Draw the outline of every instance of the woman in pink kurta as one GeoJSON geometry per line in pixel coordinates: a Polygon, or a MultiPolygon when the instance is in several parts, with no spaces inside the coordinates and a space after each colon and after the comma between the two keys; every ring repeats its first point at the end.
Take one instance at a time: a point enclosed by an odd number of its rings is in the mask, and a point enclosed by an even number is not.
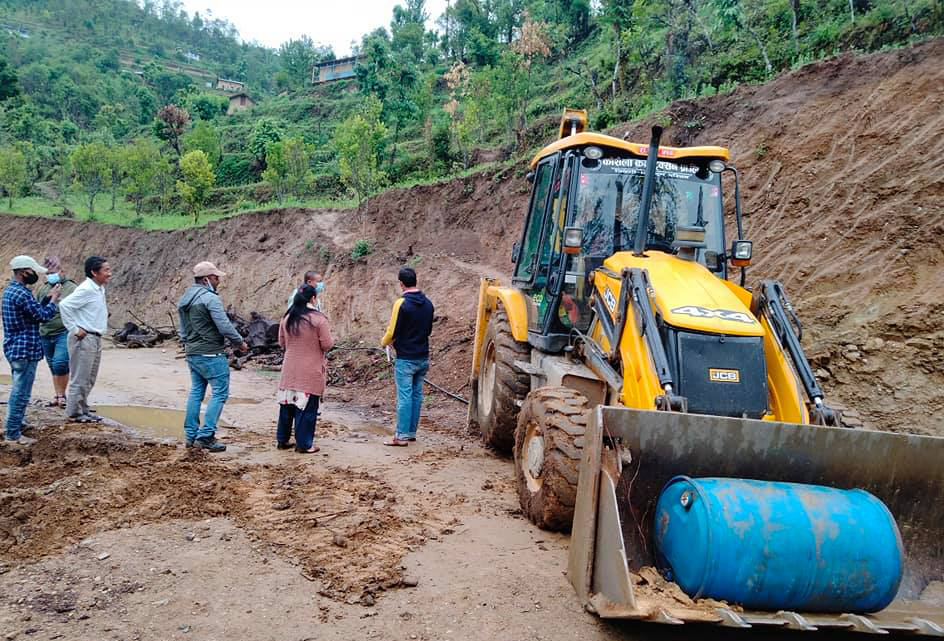
{"type": "Polygon", "coordinates": [[[278,392],[278,400],[280,408],[277,430],[277,448],[286,450],[294,445],[290,441],[293,422],[296,440],[294,447],[299,453],[313,453],[319,451],[319,447],[313,445],[318,406],[326,384],[326,363],[325,354],[334,345],[326,316],[314,309],[317,296],[316,288],[306,285],[297,292],[291,306],[281,321],[279,331],[279,344],[285,350],[278,392]]]}

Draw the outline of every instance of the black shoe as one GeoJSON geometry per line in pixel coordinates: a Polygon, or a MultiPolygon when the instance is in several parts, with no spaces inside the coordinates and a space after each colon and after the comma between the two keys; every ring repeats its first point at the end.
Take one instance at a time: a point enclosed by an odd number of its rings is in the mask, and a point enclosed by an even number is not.
{"type": "Polygon", "coordinates": [[[226,446],[220,443],[213,437],[206,437],[204,438],[197,438],[194,442],[194,447],[206,450],[210,452],[222,452],[226,450],[226,446]]]}
{"type": "Polygon", "coordinates": [[[185,438],[185,447],[188,448],[193,448],[194,446],[194,439],[185,438]]]}
{"type": "Polygon", "coordinates": [[[285,443],[277,442],[277,449],[281,450],[285,450],[294,448],[295,446],[296,445],[292,442],[287,442],[285,443]]]}

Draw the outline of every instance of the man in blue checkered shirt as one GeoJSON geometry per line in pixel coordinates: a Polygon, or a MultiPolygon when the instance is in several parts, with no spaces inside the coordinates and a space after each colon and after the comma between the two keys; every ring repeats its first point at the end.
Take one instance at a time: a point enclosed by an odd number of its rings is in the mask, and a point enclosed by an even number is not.
{"type": "Polygon", "coordinates": [[[21,434],[25,411],[30,399],[38,362],[44,357],[38,329],[40,323],[48,321],[55,316],[60,292],[58,284],[50,290],[49,300],[36,301],[28,287],[36,283],[40,274],[45,274],[47,270],[30,257],[21,255],[14,258],[10,263],[13,273],[13,278],[5,289],[2,298],[3,351],[12,371],[12,380],[5,425],[5,439],[25,445],[32,444],[35,440],[21,434]]]}

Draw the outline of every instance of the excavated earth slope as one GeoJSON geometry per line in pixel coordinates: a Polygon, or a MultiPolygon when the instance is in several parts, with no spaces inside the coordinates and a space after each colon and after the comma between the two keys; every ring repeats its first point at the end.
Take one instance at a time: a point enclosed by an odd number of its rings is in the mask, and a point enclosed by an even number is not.
{"type": "MultiPolygon", "coordinates": [[[[761,86],[742,87],[730,94],[696,102],[678,102],[651,121],[671,119],[666,135],[671,144],[725,144],[742,174],[747,236],[755,242],[755,263],[749,274],[749,285],[765,277],[783,281],[805,325],[804,343],[829,393],[875,428],[943,434],[944,334],[944,242],[944,40],[935,40],[902,50],[859,57],[847,56],[801,68],[761,86]]],[[[528,192],[524,165],[513,170],[489,171],[436,185],[389,191],[373,201],[364,217],[349,211],[275,210],[214,223],[197,230],[160,233],[49,219],[0,217],[3,262],[18,253],[58,253],[77,274],[81,257],[95,252],[111,258],[117,271],[109,293],[115,327],[129,319],[128,311],[165,325],[194,262],[210,258],[228,272],[221,294],[239,309],[277,315],[299,273],[310,266],[328,270],[327,309],[338,335],[376,341],[396,294],[395,271],[401,263],[413,264],[438,310],[433,357],[434,378],[456,390],[467,380],[472,319],[479,276],[507,274],[512,244],[519,233],[528,192]],[[355,262],[349,250],[359,238],[371,241],[374,253],[355,262]]],[[[645,142],[650,121],[615,128],[612,132],[645,142]]]]}

